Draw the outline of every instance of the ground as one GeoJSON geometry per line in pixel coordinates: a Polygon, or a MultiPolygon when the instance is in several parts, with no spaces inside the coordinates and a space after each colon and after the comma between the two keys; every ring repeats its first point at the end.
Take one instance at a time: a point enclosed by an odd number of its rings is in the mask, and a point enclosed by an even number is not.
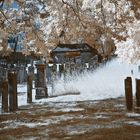
{"type": "Polygon", "coordinates": [[[115,140],[140,140],[140,118],[139,109],[135,109],[131,112],[127,112],[125,104],[125,99],[122,97],[114,99],[109,99],[98,101],[93,101],[71,102],[52,102],[41,104],[37,104],[33,103],[29,105],[19,107],[18,111],[10,114],[0,114],[0,140],[13,140],[17,139],[26,140],[47,140],[45,139],[52,140],[80,140],[78,139],[85,140],[115,140]]]}

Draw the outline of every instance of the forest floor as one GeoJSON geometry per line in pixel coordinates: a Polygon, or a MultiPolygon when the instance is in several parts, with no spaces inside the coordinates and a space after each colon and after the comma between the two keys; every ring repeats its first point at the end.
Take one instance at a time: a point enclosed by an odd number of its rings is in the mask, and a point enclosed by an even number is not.
{"type": "Polygon", "coordinates": [[[0,140],[80,140],[136,140],[140,139],[140,112],[138,108],[136,108],[131,112],[126,111],[125,101],[126,100],[122,97],[114,99],[109,99],[98,101],[69,102],[50,102],[42,104],[37,104],[33,103],[29,105],[19,107],[18,111],[8,114],[0,114],[0,140]]]}

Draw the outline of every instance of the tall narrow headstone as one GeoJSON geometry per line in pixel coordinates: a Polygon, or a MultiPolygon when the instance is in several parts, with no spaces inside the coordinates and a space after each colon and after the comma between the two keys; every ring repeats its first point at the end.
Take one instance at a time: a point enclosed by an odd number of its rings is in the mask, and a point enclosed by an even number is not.
{"type": "Polygon", "coordinates": [[[125,92],[126,102],[126,106],[128,111],[132,111],[133,107],[133,102],[132,89],[132,81],[131,77],[127,77],[125,80],[125,92]]]}
{"type": "Polygon", "coordinates": [[[8,82],[6,81],[1,81],[0,84],[0,88],[2,95],[2,112],[8,112],[8,82]]]}
{"type": "Polygon", "coordinates": [[[140,107],[140,79],[136,79],[136,106],[139,107],[140,107]]]}
{"type": "Polygon", "coordinates": [[[32,79],[34,79],[34,67],[33,66],[29,66],[28,69],[28,74],[32,75],[32,79]]]}
{"type": "Polygon", "coordinates": [[[47,85],[46,80],[46,64],[36,64],[37,71],[36,80],[36,94],[35,98],[37,99],[46,98],[48,97],[47,85]]]}
{"type": "Polygon", "coordinates": [[[27,103],[32,103],[32,75],[27,75],[27,103]]]}
{"type": "Polygon", "coordinates": [[[8,84],[9,98],[9,111],[16,111],[17,107],[18,109],[17,93],[17,75],[15,71],[11,71],[9,72],[8,73],[8,84]]]}

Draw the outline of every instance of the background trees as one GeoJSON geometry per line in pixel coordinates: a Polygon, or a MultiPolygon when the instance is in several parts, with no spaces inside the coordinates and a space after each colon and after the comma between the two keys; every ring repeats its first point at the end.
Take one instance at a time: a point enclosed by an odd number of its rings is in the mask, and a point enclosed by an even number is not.
{"type": "Polygon", "coordinates": [[[114,50],[116,45],[116,52],[120,57],[129,62],[136,62],[139,58],[140,54],[139,45],[139,28],[140,2],[137,0],[79,0],[26,0],[1,0],[0,13],[0,45],[1,43],[0,50],[5,56],[10,49],[6,47],[9,41],[14,41],[13,46],[14,50],[16,46],[21,46],[23,53],[27,56],[32,50],[36,53],[42,54],[44,58],[49,58],[49,49],[56,46],[60,43],[81,43],[85,42],[96,48],[103,56],[107,56],[114,50]]]}

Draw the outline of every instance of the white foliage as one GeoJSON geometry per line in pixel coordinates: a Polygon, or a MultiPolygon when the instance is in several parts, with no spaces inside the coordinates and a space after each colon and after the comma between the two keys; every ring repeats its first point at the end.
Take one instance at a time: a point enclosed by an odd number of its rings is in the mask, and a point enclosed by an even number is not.
{"type": "MultiPolygon", "coordinates": [[[[24,53],[27,53],[29,49],[36,50],[37,46],[40,52],[51,46],[54,46],[61,42],[62,43],[71,43],[76,42],[80,43],[79,40],[82,40],[82,42],[89,40],[93,41],[96,35],[98,40],[98,34],[95,33],[96,29],[95,28],[101,27],[101,29],[107,27],[109,31],[126,38],[127,39],[122,41],[115,39],[115,44],[117,48],[116,52],[123,60],[127,60],[129,62],[135,62],[139,59],[140,55],[139,51],[140,39],[140,21],[136,20],[134,11],[131,9],[132,5],[130,1],[122,0],[117,1],[111,0],[78,0],[78,6],[75,0],[42,0],[41,1],[35,0],[18,0],[20,3],[18,9],[12,8],[8,8],[2,9],[7,19],[4,18],[0,12],[0,15],[4,24],[4,28],[0,26],[0,31],[7,32],[8,35],[18,34],[18,32],[22,31],[26,34],[22,41],[18,43],[22,43],[24,47],[24,53]],[[42,41],[41,45],[37,42],[42,41]]],[[[13,0],[5,0],[9,5],[13,3],[13,0]]],[[[0,39],[8,36],[4,34],[2,36],[0,33],[0,39]]],[[[104,38],[101,42],[105,42],[104,38]]],[[[136,11],[139,13],[139,10],[136,11]]]]}
{"type": "Polygon", "coordinates": [[[83,0],[82,7],[83,10],[90,9],[95,7],[98,0],[97,1],[95,0],[83,0]]]}
{"type": "MultiPolygon", "coordinates": [[[[122,41],[114,39],[114,42],[117,48],[116,53],[119,57],[121,57],[123,61],[127,61],[130,63],[136,63],[140,58],[140,46],[139,48],[140,42],[140,28],[139,30],[140,25],[140,21],[139,21],[135,19],[135,15],[133,10],[131,10],[131,2],[129,1],[123,0],[117,1],[117,4],[107,0],[103,0],[102,3],[104,14],[108,20],[106,20],[106,24],[114,33],[114,26],[110,26],[113,22],[110,17],[111,14],[109,13],[113,13],[115,14],[115,18],[112,14],[112,18],[113,16],[116,23],[117,19],[121,21],[123,16],[126,15],[133,19],[133,22],[128,20],[128,22],[126,19],[126,22],[119,24],[114,25],[121,29],[122,25],[127,29],[125,30],[120,30],[118,34],[126,38],[126,40],[122,41]],[[117,8],[115,7],[116,5],[117,7],[117,8]]],[[[98,9],[98,4],[100,4],[101,1],[95,0],[84,0],[83,3],[83,7],[81,7],[85,10],[89,10],[87,9],[93,10],[98,9]]],[[[102,14],[96,14],[95,18],[99,19],[98,20],[98,21],[102,21],[99,16],[102,16],[102,14]]],[[[99,6],[100,8],[101,6],[101,5],[99,6]]],[[[96,11],[97,13],[97,10],[96,11]]]]}
{"type": "Polygon", "coordinates": [[[140,25],[140,21],[136,20],[134,20],[133,23],[128,23],[126,27],[128,33],[127,36],[128,36],[126,40],[127,41],[120,41],[122,42],[115,41],[115,45],[117,46],[116,54],[118,54],[118,56],[122,58],[123,61],[127,61],[126,60],[130,63],[134,63],[138,62],[138,61],[140,58],[140,46],[139,48],[140,42],[140,28],[139,30],[140,25]]]}

